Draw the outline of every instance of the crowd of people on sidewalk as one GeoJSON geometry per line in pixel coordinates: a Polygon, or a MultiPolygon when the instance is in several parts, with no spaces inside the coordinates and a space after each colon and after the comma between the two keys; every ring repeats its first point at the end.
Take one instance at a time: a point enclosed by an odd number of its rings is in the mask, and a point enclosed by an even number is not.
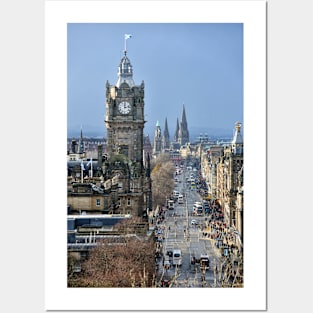
{"type": "Polygon", "coordinates": [[[230,253],[233,253],[236,248],[237,248],[236,243],[236,239],[234,233],[232,232],[230,227],[225,225],[227,224],[222,221],[210,221],[209,223],[208,221],[207,229],[202,234],[203,237],[214,240],[214,243],[215,247],[219,248],[227,246],[227,249],[228,247],[230,253]]]}
{"type": "Polygon", "coordinates": [[[214,241],[214,246],[219,253],[219,254],[232,253],[238,248],[234,231],[230,226],[228,226],[224,220],[224,216],[222,207],[215,201],[211,200],[212,201],[208,201],[209,205],[209,214],[207,214],[207,219],[205,227],[201,227],[202,234],[202,238],[210,239],[214,241]],[[227,248],[227,252],[225,251],[221,252],[220,249],[227,248]]]}

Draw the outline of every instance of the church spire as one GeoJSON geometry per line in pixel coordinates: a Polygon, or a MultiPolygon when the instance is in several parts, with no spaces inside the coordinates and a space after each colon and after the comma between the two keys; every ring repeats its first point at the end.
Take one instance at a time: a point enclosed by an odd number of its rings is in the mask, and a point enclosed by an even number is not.
{"type": "Polygon", "coordinates": [[[167,118],[165,118],[165,123],[163,135],[162,140],[162,150],[169,149],[170,147],[170,139],[168,127],[167,118]]]}
{"type": "Polygon", "coordinates": [[[189,142],[189,134],[187,120],[186,118],[185,107],[183,103],[183,107],[181,121],[180,123],[178,140],[181,145],[183,145],[189,142]]]}
{"type": "Polygon", "coordinates": [[[174,142],[178,142],[179,136],[179,121],[177,117],[177,119],[176,128],[174,136],[174,142]]]}
{"type": "Polygon", "coordinates": [[[182,117],[181,120],[182,123],[187,124],[186,115],[185,111],[185,107],[183,103],[182,117]]]}
{"type": "Polygon", "coordinates": [[[84,153],[84,144],[83,140],[82,125],[81,128],[80,132],[79,147],[79,152],[80,154],[84,153]]]}

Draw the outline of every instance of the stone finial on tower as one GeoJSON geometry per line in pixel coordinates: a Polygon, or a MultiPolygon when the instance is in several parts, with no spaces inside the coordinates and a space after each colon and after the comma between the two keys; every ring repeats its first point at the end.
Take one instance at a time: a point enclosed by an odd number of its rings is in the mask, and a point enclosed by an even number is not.
{"type": "Polygon", "coordinates": [[[235,124],[235,131],[233,139],[231,144],[232,148],[232,152],[235,154],[242,154],[243,152],[243,138],[241,132],[241,128],[242,124],[241,123],[237,121],[235,124]]]}

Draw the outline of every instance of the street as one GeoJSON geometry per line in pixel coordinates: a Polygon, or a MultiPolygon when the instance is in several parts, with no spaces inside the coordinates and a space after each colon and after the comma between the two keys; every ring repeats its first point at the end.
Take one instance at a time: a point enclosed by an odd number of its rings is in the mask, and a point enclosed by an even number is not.
{"type": "MultiPolygon", "coordinates": [[[[202,202],[201,196],[197,193],[196,189],[192,189],[187,181],[188,177],[193,174],[192,170],[183,169],[177,177],[177,182],[174,190],[184,197],[182,203],[175,202],[174,209],[165,211],[165,218],[159,226],[160,231],[162,231],[163,239],[158,244],[164,256],[157,259],[159,264],[157,276],[160,281],[165,281],[164,286],[177,288],[184,287],[219,287],[218,284],[216,269],[220,268],[220,259],[213,246],[213,240],[202,235],[207,225],[208,216],[204,214],[197,216],[193,216],[193,206],[196,201],[202,202]],[[168,268],[163,265],[163,261],[168,252],[180,248],[182,256],[182,266],[176,266],[172,265],[168,268]],[[202,255],[208,255],[209,259],[209,267],[201,267],[199,261],[202,255]],[[191,225],[191,220],[196,220],[198,225],[191,225]],[[199,262],[192,262],[194,260],[199,262]]],[[[170,261],[172,256],[170,254],[170,261]]]]}

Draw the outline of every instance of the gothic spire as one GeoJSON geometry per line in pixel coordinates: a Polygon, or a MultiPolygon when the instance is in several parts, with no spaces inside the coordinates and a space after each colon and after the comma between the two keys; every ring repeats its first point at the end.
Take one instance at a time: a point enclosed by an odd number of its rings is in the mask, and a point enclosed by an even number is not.
{"type": "Polygon", "coordinates": [[[166,117],[165,119],[164,134],[164,136],[169,138],[169,133],[167,119],[166,117]]]}
{"type": "Polygon", "coordinates": [[[186,118],[185,107],[183,103],[183,107],[181,120],[179,129],[179,133],[178,140],[181,145],[183,145],[189,142],[189,134],[187,120],[186,118]]]}
{"type": "Polygon", "coordinates": [[[174,136],[174,142],[178,142],[179,136],[179,121],[177,117],[177,119],[176,128],[174,136]]]}
{"type": "Polygon", "coordinates": [[[181,123],[184,123],[182,124],[187,125],[187,119],[186,118],[185,107],[183,103],[183,108],[182,112],[181,123]]]}
{"type": "Polygon", "coordinates": [[[165,123],[163,135],[162,142],[162,150],[169,149],[170,147],[170,139],[168,127],[167,120],[167,118],[165,118],[165,123]]]}
{"type": "Polygon", "coordinates": [[[83,140],[82,125],[81,128],[80,132],[79,147],[79,152],[81,155],[84,151],[84,144],[83,140]]]}

